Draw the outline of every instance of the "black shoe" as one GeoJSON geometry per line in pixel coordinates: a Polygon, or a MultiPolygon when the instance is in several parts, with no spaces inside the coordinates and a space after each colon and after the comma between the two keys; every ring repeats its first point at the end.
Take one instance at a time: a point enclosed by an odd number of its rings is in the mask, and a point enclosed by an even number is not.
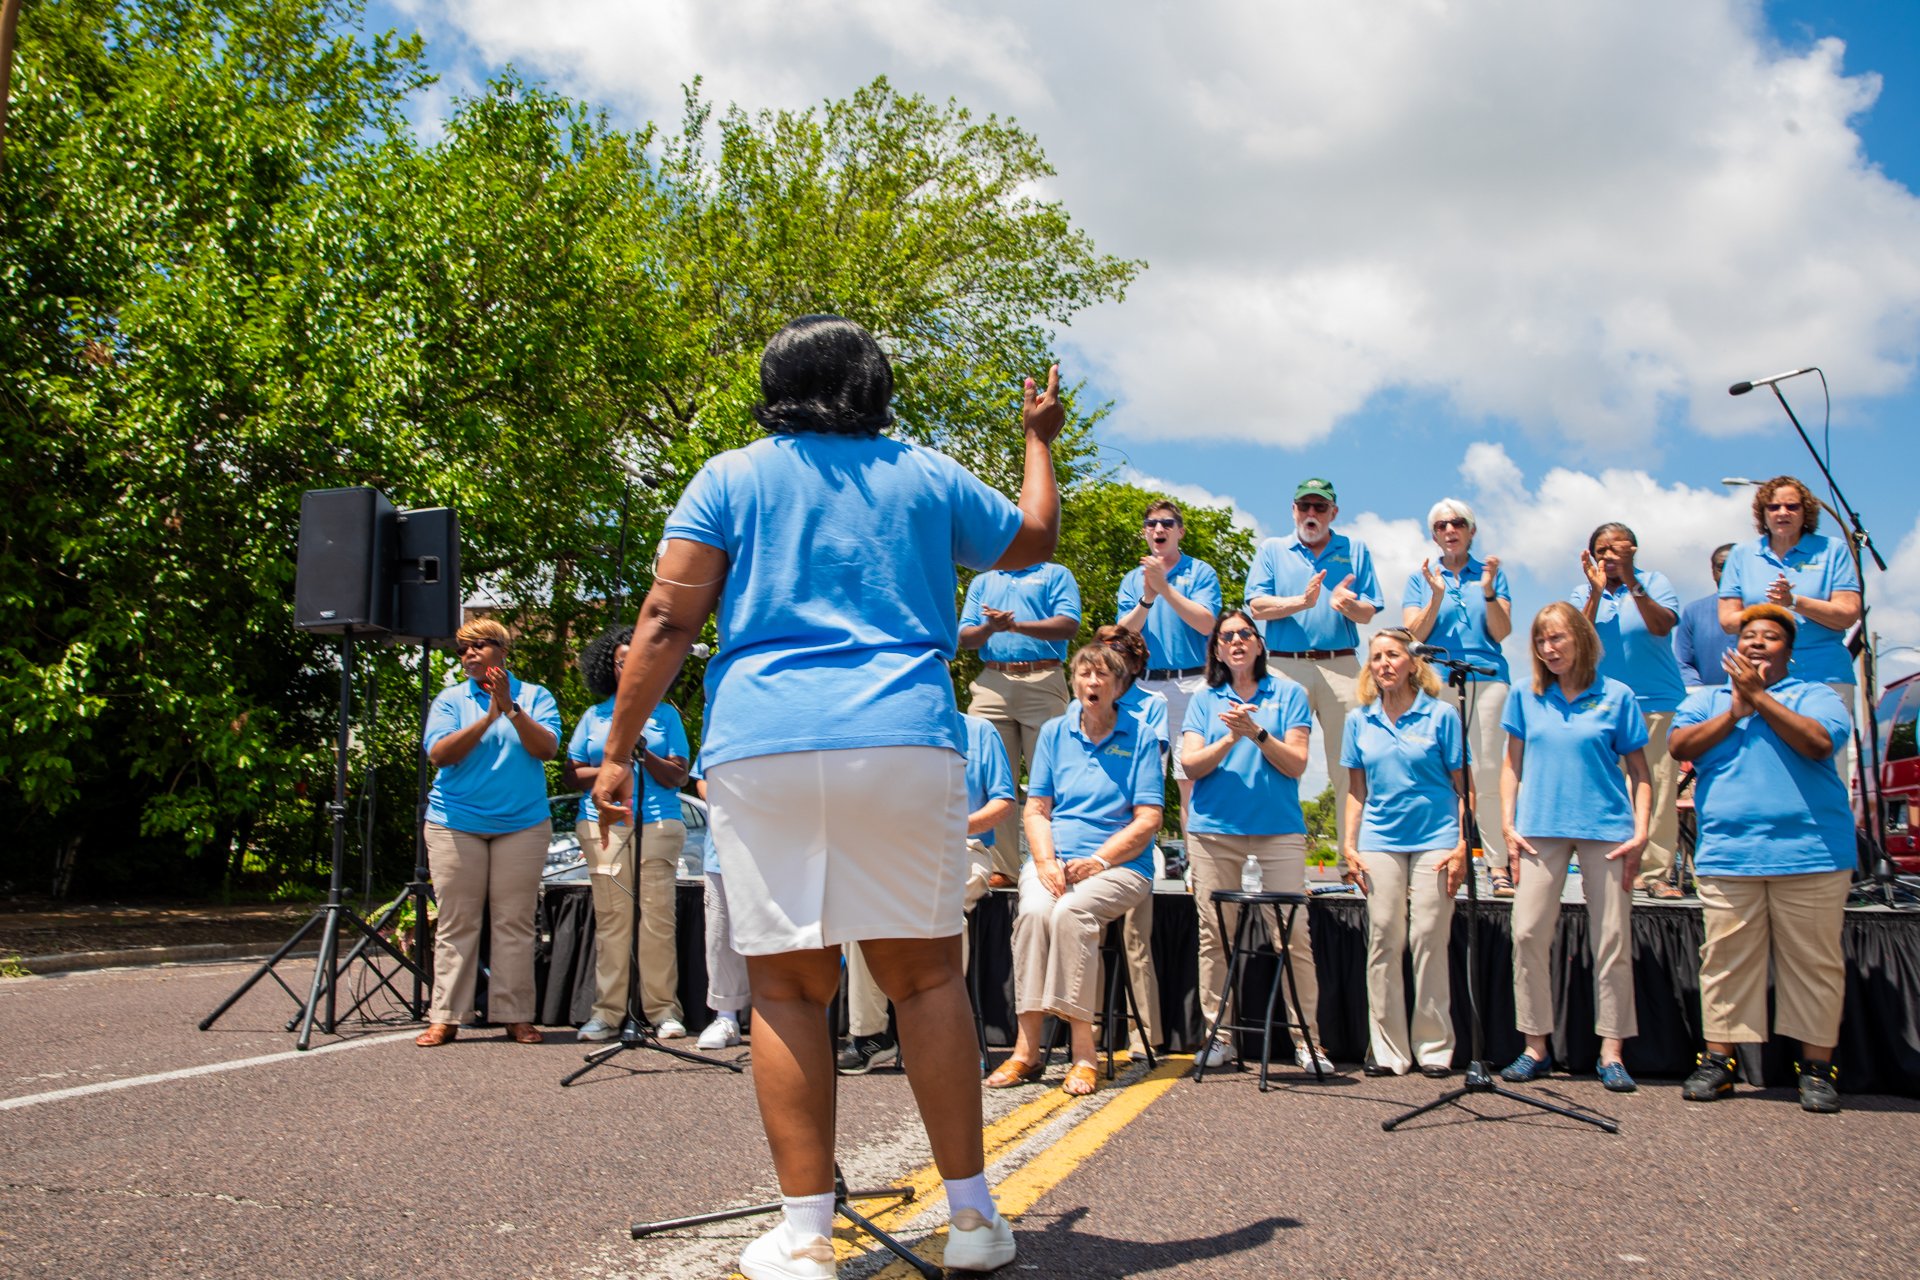
{"type": "Polygon", "coordinates": [[[1800,1101],[1803,1110],[1818,1113],[1837,1113],[1842,1109],[1835,1083],[1837,1079],[1837,1069],[1832,1063],[1808,1061],[1796,1064],[1800,1101]]]}
{"type": "Polygon", "coordinates": [[[1419,1068],[1422,1075],[1430,1079],[1445,1079],[1450,1077],[1453,1072],[1451,1066],[1440,1064],[1421,1064],[1419,1068]]]}
{"type": "Polygon", "coordinates": [[[856,1036],[836,1057],[836,1068],[839,1073],[851,1075],[865,1074],[877,1065],[898,1060],[899,1053],[897,1044],[893,1037],[884,1034],[875,1036],[856,1036]]]}
{"type": "Polygon", "coordinates": [[[1697,1058],[1698,1065],[1683,1084],[1682,1096],[1685,1101],[1712,1102],[1732,1093],[1736,1074],[1736,1064],[1733,1056],[1710,1052],[1701,1052],[1697,1058]]]}
{"type": "Polygon", "coordinates": [[[1363,1064],[1363,1075],[1370,1078],[1390,1077],[1396,1074],[1391,1068],[1369,1060],[1363,1064]]]}

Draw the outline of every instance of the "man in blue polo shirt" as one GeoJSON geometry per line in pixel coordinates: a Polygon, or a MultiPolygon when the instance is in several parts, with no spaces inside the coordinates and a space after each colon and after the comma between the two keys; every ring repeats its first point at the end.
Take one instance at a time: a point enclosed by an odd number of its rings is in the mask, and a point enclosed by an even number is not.
{"type": "MultiPolygon", "coordinates": [[[[969,712],[992,723],[1000,735],[1016,781],[1030,762],[1042,725],[1066,711],[1068,692],[1062,672],[1070,641],[1078,629],[1083,607],[1077,583],[1066,566],[1050,561],[1018,571],[991,570],[978,574],[969,584],[960,621],[959,646],[980,650],[984,669],[970,687],[969,712]]],[[[1017,882],[1020,864],[1020,805],[996,827],[990,883],[995,888],[1012,888],[1017,882]]]]}
{"type": "MultiPolygon", "coordinates": [[[[1212,566],[1180,552],[1185,527],[1181,510],[1173,501],[1158,500],[1147,508],[1142,530],[1149,549],[1137,568],[1126,573],[1118,591],[1117,624],[1144,636],[1148,650],[1148,670],[1137,686],[1166,699],[1168,724],[1175,727],[1184,724],[1187,703],[1205,684],[1206,648],[1223,597],[1217,573],[1212,566]]],[[[1192,790],[1177,750],[1172,752],[1172,771],[1181,796],[1183,828],[1192,790]]]]}
{"type": "Polygon", "coordinates": [[[1682,606],[1679,622],[1673,634],[1674,652],[1688,693],[1725,685],[1727,677],[1719,659],[1734,646],[1734,638],[1722,628],[1719,617],[1718,588],[1734,544],[1728,543],[1715,549],[1710,562],[1714,591],[1682,606]]]}
{"type": "MultiPolygon", "coordinates": [[[[1332,531],[1338,512],[1336,492],[1328,480],[1316,478],[1301,482],[1294,496],[1295,536],[1265,541],[1250,568],[1246,586],[1246,607],[1253,618],[1263,624],[1270,670],[1302,685],[1318,724],[1329,781],[1337,797],[1346,791],[1346,771],[1338,762],[1346,715],[1359,704],[1355,690],[1361,664],[1357,658],[1358,626],[1369,623],[1384,603],[1370,554],[1363,543],[1332,531]]],[[[1338,830],[1344,832],[1344,806],[1335,805],[1338,830]]]]}

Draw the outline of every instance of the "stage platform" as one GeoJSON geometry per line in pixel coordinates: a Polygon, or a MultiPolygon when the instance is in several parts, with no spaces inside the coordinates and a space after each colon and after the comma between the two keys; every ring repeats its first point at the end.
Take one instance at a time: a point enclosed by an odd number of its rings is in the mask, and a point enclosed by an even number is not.
{"type": "MultiPolygon", "coordinates": [[[[1839,1059],[1842,1091],[1920,1097],[1920,913],[1866,907],[1848,909],[1843,932],[1848,974],[1839,1059]]],[[[1636,900],[1632,915],[1639,1036],[1627,1042],[1624,1061],[1643,1079],[1679,1079],[1691,1071],[1700,1043],[1698,962],[1703,917],[1698,902],[1661,903],[1636,900]]],[[[1359,1063],[1366,1051],[1365,961],[1367,940],[1365,901],[1357,895],[1318,896],[1308,908],[1321,992],[1319,1026],[1325,1049],[1338,1063],[1359,1063]]],[[[549,884],[543,888],[536,959],[539,1020],[546,1025],[581,1024],[589,1015],[593,994],[593,922],[590,896],[584,884],[549,884]]],[[[1166,1049],[1191,1052],[1204,1032],[1197,997],[1197,920],[1194,897],[1179,891],[1154,894],[1153,948],[1166,1049]]],[[[1553,954],[1560,1023],[1552,1041],[1557,1065],[1590,1073],[1597,1060],[1587,916],[1583,904],[1569,901],[1562,909],[1553,954]]],[[[1498,900],[1482,904],[1477,942],[1489,1058],[1502,1065],[1524,1047],[1513,1021],[1510,904],[1498,900]]],[[[1012,1043],[1011,891],[995,891],[982,901],[972,919],[974,955],[984,964],[982,1006],[991,1045],[1012,1043]]],[[[690,1029],[706,1024],[703,883],[683,880],[678,890],[679,988],[690,1029]]],[[[1465,1061],[1469,1025],[1465,990],[1466,916],[1463,903],[1454,920],[1451,952],[1454,1018],[1460,1046],[1455,1065],[1465,1061]]],[[[1778,1041],[1743,1055],[1743,1073],[1752,1084],[1790,1085],[1795,1046],[1778,1041]]],[[[1248,974],[1263,1003],[1268,969],[1255,965],[1248,974]]]]}

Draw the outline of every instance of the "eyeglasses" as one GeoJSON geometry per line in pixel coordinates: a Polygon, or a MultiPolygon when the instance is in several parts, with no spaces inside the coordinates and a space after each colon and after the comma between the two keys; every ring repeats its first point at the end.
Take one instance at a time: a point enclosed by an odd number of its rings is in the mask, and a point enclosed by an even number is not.
{"type": "Polygon", "coordinates": [[[1468,521],[1463,518],[1439,519],[1433,522],[1433,529],[1437,531],[1452,529],[1466,530],[1470,527],[1468,521]]]}
{"type": "Polygon", "coordinates": [[[1258,633],[1252,628],[1235,628],[1221,631],[1218,636],[1219,640],[1226,642],[1232,642],[1256,639],[1258,633]]]}
{"type": "Polygon", "coordinates": [[[1307,500],[1303,501],[1297,500],[1294,504],[1297,510],[1315,513],[1323,513],[1331,510],[1331,505],[1325,501],[1315,500],[1307,500]]]}
{"type": "Polygon", "coordinates": [[[1144,527],[1151,528],[1157,527],[1171,529],[1179,526],[1179,522],[1176,518],[1148,518],[1143,521],[1144,527]]]}
{"type": "Polygon", "coordinates": [[[1770,512],[1776,511],[1797,512],[1803,510],[1803,504],[1798,502],[1782,502],[1765,504],[1765,509],[1770,512]]]}
{"type": "Polygon", "coordinates": [[[457,655],[464,656],[469,653],[487,647],[497,647],[500,642],[492,637],[469,643],[456,643],[455,650],[457,655]]]}

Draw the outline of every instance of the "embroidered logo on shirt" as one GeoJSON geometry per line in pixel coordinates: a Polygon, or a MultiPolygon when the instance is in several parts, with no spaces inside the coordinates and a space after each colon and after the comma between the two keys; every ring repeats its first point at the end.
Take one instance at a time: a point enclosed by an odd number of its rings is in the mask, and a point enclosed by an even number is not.
{"type": "Polygon", "coordinates": [[[1131,757],[1133,753],[1130,748],[1117,745],[1113,745],[1103,749],[1104,754],[1112,755],[1122,757],[1131,757]]]}

